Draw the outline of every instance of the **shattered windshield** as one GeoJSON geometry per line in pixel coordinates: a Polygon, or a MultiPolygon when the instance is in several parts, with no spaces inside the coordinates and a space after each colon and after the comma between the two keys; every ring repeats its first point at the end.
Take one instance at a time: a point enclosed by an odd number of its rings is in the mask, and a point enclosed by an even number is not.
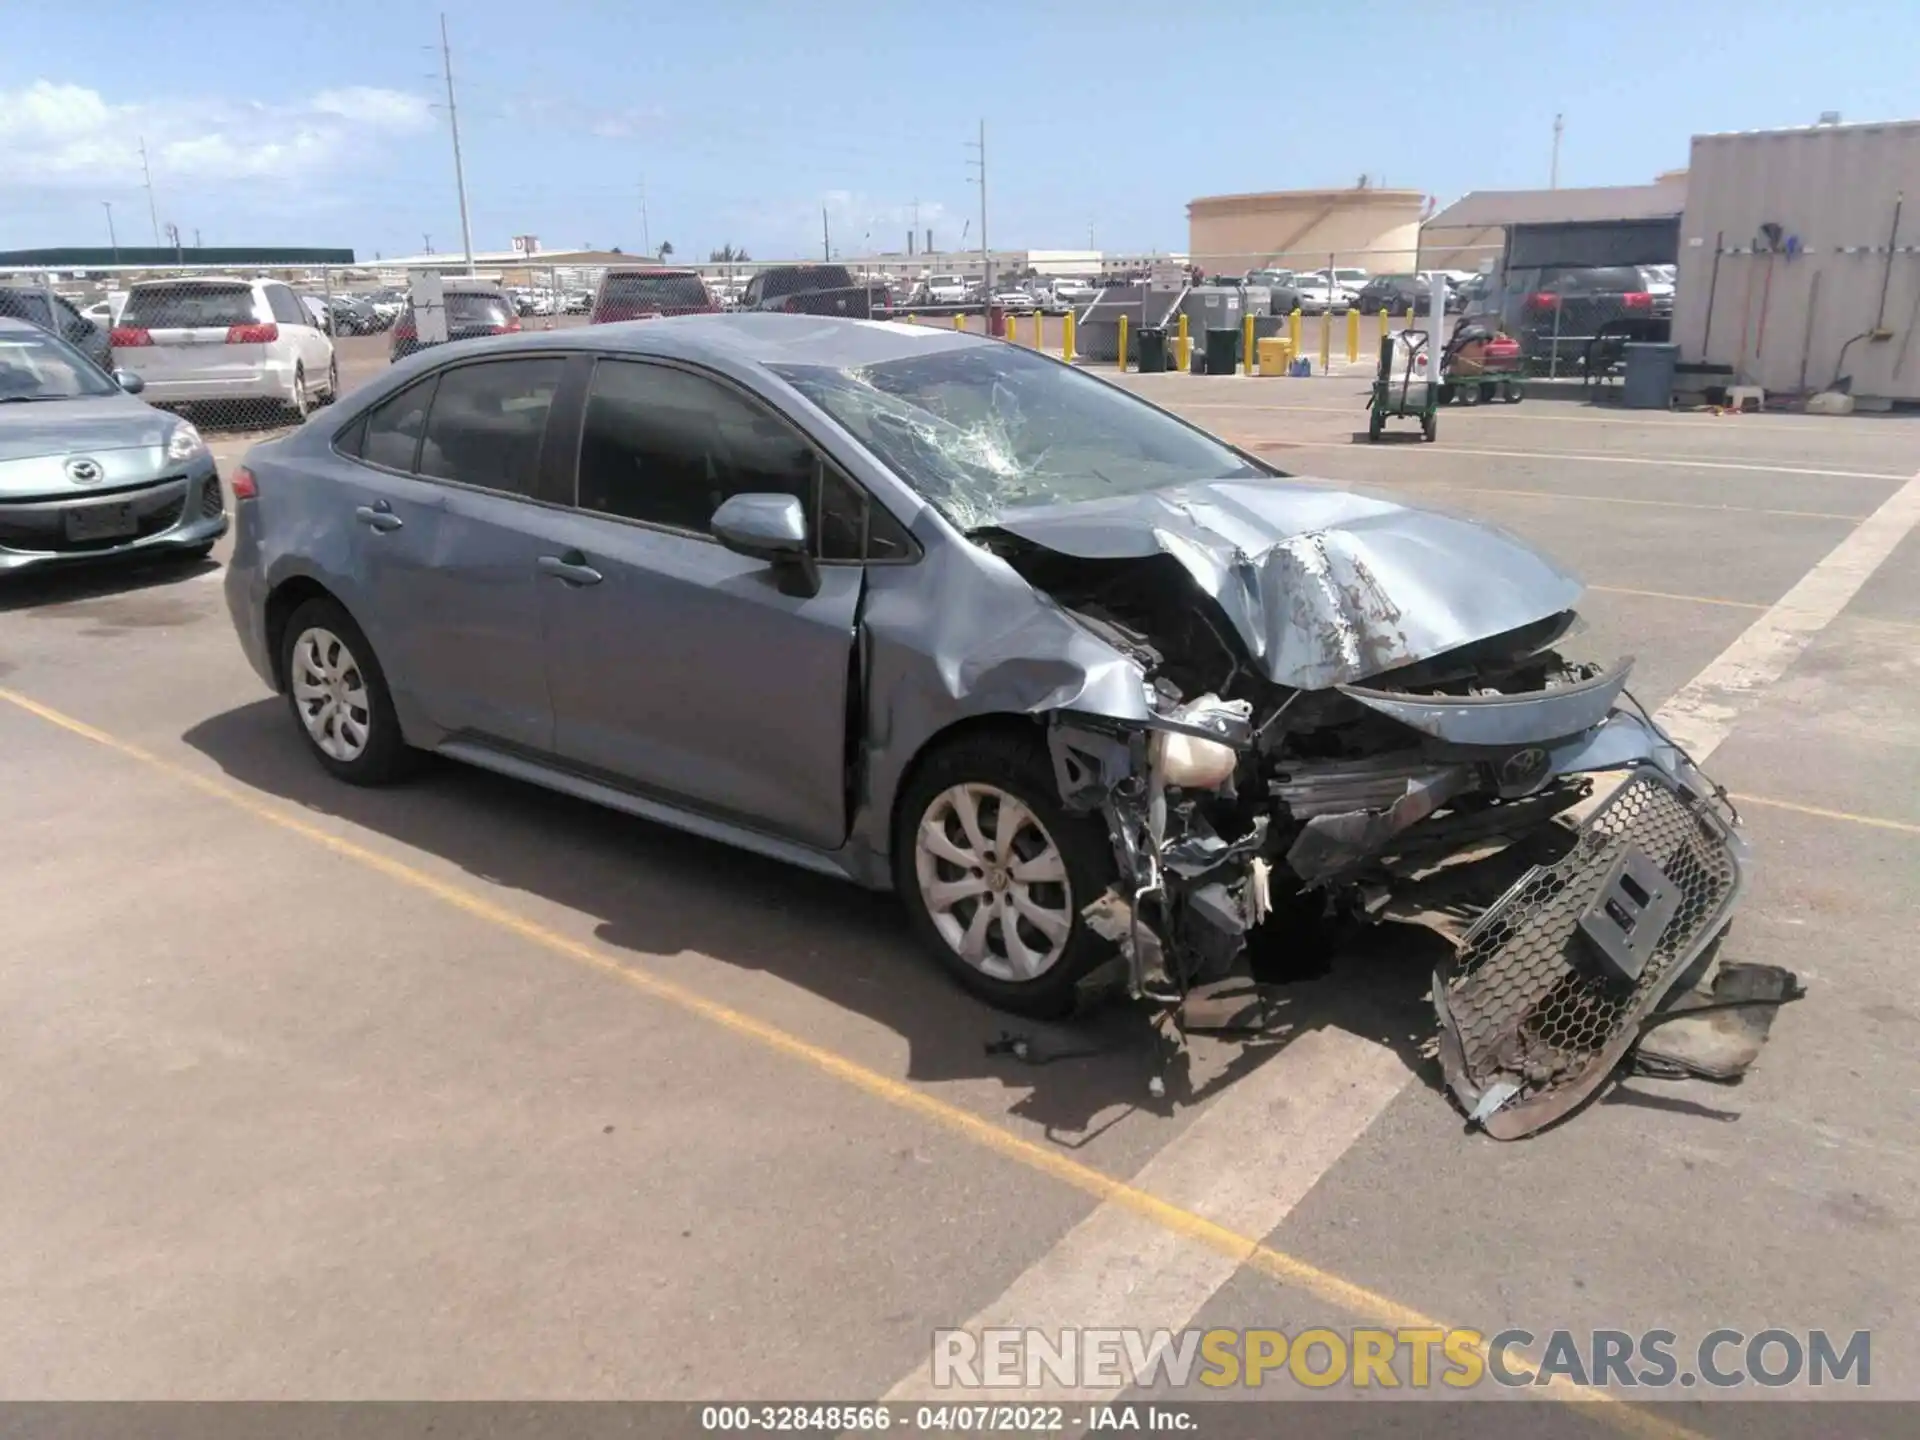
{"type": "Polygon", "coordinates": [[[953,349],[851,368],[788,365],[773,367],[965,531],[993,524],[1005,509],[1119,496],[1195,481],[1268,475],[1225,446],[1115,387],[1016,346],[995,344],[953,349]]]}

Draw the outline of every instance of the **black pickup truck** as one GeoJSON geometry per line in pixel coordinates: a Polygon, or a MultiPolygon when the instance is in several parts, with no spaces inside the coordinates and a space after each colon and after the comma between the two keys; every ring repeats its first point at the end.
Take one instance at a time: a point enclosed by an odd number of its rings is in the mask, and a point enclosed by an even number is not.
{"type": "Polygon", "coordinates": [[[858,283],[845,266],[832,264],[805,264],[772,267],[755,274],[747,285],[737,308],[746,311],[764,311],[858,318],[884,318],[891,310],[891,297],[887,285],[858,283]]]}

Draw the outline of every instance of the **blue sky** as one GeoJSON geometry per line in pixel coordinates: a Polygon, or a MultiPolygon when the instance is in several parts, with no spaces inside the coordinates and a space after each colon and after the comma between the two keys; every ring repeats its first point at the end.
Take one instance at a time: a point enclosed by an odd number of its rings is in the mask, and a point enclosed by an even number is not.
{"type": "Polygon", "coordinates": [[[1642,183],[1685,162],[1691,133],[1809,123],[1830,108],[1852,121],[1920,115],[1913,3],[1652,4],[1327,4],[1270,0],[973,0],[970,4],[836,0],[601,0],[379,0],[315,4],[91,0],[12,7],[0,62],[0,247],[107,243],[106,200],[123,243],[152,241],[137,144],[148,143],[159,219],[211,244],[346,244],[366,256],[459,248],[459,222],[438,69],[438,13],[449,13],[476,249],[503,249],[515,233],[536,233],[545,247],[642,246],[641,184],[651,244],[669,240],[683,259],[732,242],[758,257],[818,254],[823,203],[838,247],[900,246],[917,203],[941,248],[977,243],[978,203],[965,144],[987,122],[990,240],[1004,247],[1186,248],[1185,201],[1209,193],[1351,184],[1361,174],[1451,200],[1468,190],[1545,185],[1555,110],[1566,113],[1561,184],[1642,183]],[[1454,134],[1425,138],[1436,76],[1454,134]]]}

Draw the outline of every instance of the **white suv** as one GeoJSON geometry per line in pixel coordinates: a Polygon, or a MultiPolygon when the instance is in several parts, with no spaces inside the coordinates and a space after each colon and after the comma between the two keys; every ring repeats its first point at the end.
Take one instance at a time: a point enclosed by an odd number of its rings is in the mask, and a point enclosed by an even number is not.
{"type": "Polygon", "coordinates": [[[260,400],[278,402],[303,419],[317,403],[329,403],[340,394],[335,347],[293,290],[279,281],[222,277],[136,281],[111,335],[115,366],[137,373],[145,383],[142,397],[151,403],[176,404],[260,400]]]}

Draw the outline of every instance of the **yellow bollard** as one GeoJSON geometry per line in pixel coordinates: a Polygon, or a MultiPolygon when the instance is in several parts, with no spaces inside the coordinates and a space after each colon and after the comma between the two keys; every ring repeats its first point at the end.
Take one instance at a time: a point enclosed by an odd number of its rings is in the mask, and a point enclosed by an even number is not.
{"type": "Polygon", "coordinates": [[[1360,322],[1358,310],[1349,308],[1348,315],[1346,346],[1346,358],[1349,363],[1356,363],[1358,356],[1360,322]]]}
{"type": "Polygon", "coordinates": [[[1117,368],[1122,374],[1126,371],[1128,351],[1128,317],[1122,313],[1118,320],[1117,368]]]}
{"type": "Polygon", "coordinates": [[[1009,310],[1003,314],[1003,337],[1010,342],[1017,343],[1017,317],[1009,310]]]}
{"type": "Polygon", "coordinates": [[[1190,368],[1190,340],[1188,315],[1183,311],[1177,316],[1176,343],[1177,370],[1181,373],[1186,373],[1190,368]]]}
{"type": "Polygon", "coordinates": [[[1330,370],[1332,321],[1332,313],[1330,308],[1323,312],[1320,340],[1320,356],[1321,372],[1324,376],[1330,370]]]}
{"type": "Polygon", "coordinates": [[[1384,305],[1379,312],[1379,338],[1384,340],[1390,332],[1390,317],[1384,305]]]}
{"type": "Polygon", "coordinates": [[[1253,314],[1249,313],[1243,316],[1242,331],[1242,347],[1244,366],[1243,373],[1249,377],[1255,374],[1255,320],[1253,314]]]}
{"type": "Polygon", "coordinates": [[[915,314],[910,313],[906,318],[907,324],[917,325],[919,322],[919,317],[915,314]]]}
{"type": "Polygon", "coordinates": [[[1075,360],[1076,340],[1076,316],[1070,309],[1063,319],[1062,359],[1071,364],[1075,360]]]}
{"type": "Polygon", "coordinates": [[[954,330],[962,331],[966,330],[964,314],[956,313],[951,317],[954,330]]]}
{"type": "Polygon", "coordinates": [[[1298,356],[1301,352],[1302,311],[1296,306],[1288,315],[1288,336],[1291,355],[1298,356]]]}

